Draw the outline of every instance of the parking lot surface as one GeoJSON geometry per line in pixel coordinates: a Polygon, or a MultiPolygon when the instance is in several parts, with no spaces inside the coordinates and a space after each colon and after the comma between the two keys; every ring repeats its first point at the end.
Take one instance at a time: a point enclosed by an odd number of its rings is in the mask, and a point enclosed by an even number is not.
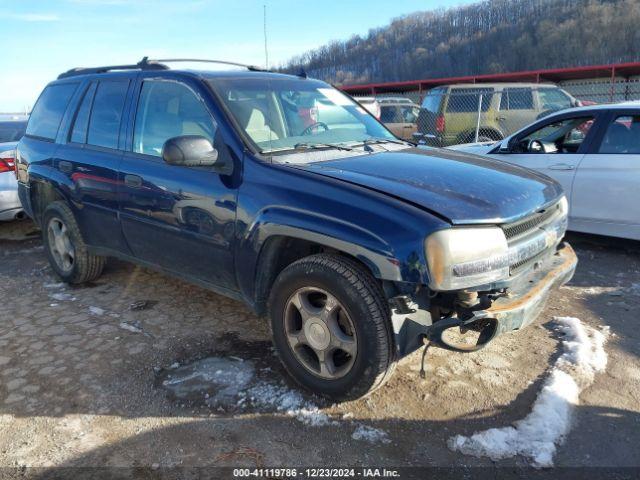
{"type": "Polygon", "coordinates": [[[580,261],[574,281],[554,293],[539,321],[520,332],[503,335],[478,353],[458,354],[432,348],[427,357],[426,379],[419,378],[420,352],[403,360],[389,383],[366,399],[334,405],[300,392],[286,377],[271,348],[267,323],[237,302],[167,276],[110,258],[103,276],[91,285],[75,288],[59,283],[49,267],[36,228],[28,221],[0,224],[0,428],[0,467],[111,466],[160,468],[170,466],[343,466],[347,465],[422,466],[527,466],[528,459],[517,456],[496,462],[449,450],[449,438],[495,427],[503,427],[527,416],[559,352],[560,339],[551,319],[555,316],[572,316],[593,327],[610,326],[611,335],[606,345],[607,366],[581,394],[570,431],[554,457],[556,466],[640,466],[640,339],[637,331],[640,302],[640,245],[634,242],[570,235],[580,261]]]}

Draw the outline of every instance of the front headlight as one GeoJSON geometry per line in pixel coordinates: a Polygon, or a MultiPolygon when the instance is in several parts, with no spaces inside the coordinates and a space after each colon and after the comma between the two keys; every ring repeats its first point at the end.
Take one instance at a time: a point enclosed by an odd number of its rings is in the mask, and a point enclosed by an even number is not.
{"type": "Polygon", "coordinates": [[[509,275],[509,251],[508,244],[502,229],[495,227],[485,228],[453,228],[439,231],[429,236],[425,243],[430,279],[430,288],[437,291],[453,290],[482,285],[506,279],[509,275]]]}

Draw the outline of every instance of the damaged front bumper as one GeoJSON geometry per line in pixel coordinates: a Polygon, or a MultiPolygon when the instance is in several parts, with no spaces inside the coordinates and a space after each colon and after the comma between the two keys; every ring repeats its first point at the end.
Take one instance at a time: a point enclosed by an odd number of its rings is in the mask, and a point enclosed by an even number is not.
{"type": "Polygon", "coordinates": [[[433,345],[450,350],[462,352],[475,351],[483,347],[498,335],[502,333],[521,329],[534,321],[543,309],[551,290],[571,281],[577,264],[577,257],[569,244],[565,243],[558,247],[555,253],[540,263],[539,267],[510,286],[506,293],[499,295],[493,295],[488,305],[480,305],[470,310],[466,316],[455,314],[432,322],[419,317],[420,309],[413,310],[417,315],[407,315],[401,319],[396,313],[393,317],[399,356],[403,356],[417,349],[425,338],[433,345]],[[470,330],[480,332],[475,343],[451,343],[445,334],[449,329],[459,329],[463,332],[470,330]]]}

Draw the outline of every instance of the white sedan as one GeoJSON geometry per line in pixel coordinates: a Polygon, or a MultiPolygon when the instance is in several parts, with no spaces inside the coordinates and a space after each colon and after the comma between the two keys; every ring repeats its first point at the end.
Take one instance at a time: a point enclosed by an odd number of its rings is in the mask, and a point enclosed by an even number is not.
{"type": "Polygon", "coordinates": [[[610,105],[601,105],[569,109],[553,114],[534,123],[499,142],[459,145],[450,148],[470,153],[474,153],[537,170],[555,179],[562,184],[570,204],[569,230],[640,240],[640,101],[610,105]]]}

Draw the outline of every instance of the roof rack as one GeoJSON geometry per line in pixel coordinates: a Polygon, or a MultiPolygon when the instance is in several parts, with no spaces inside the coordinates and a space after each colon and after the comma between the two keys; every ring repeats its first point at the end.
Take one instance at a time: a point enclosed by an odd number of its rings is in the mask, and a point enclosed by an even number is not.
{"type": "Polygon", "coordinates": [[[149,63],[157,64],[168,63],[186,62],[203,63],[211,63],[218,64],[227,65],[245,68],[251,71],[266,71],[265,69],[257,66],[244,64],[236,62],[226,61],[222,60],[202,59],[178,58],[173,59],[158,59],[148,60],[149,63]]]}
{"type": "Polygon", "coordinates": [[[174,63],[179,62],[187,62],[210,63],[228,65],[246,68],[251,71],[266,71],[260,67],[227,61],[202,59],[151,59],[144,57],[141,61],[135,64],[125,65],[101,66],[103,67],[75,68],[71,69],[59,75],[58,79],[66,78],[81,75],[100,73],[105,73],[110,71],[127,70],[169,70],[169,67],[162,62],[174,63]]]}

